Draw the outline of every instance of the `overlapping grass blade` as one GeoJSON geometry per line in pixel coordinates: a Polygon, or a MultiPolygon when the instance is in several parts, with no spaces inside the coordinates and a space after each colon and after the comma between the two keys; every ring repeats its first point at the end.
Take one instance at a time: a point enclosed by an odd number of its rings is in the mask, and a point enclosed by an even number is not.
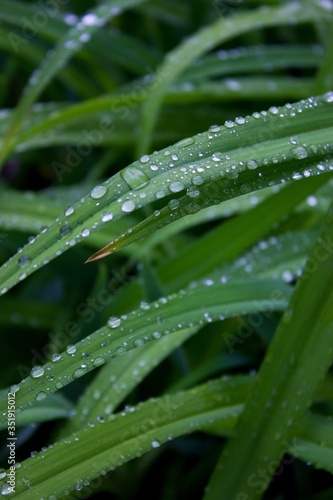
{"type": "Polygon", "coordinates": [[[143,109],[142,124],[142,133],[138,147],[138,156],[149,152],[153,128],[156,122],[163,99],[169,87],[185,69],[189,67],[193,61],[221,43],[254,29],[264,28],[281,25],[310,22],[332,16],[330,11],[316,1],[301,3],[293,1],[277,7],[265,8],[239,14],[231,17],[218,19],[215,23],[192,36],[167,55],[164,61],[155,74],[158,85],[153,85],[143,109]]]}
{"type": "Polygon", "coordinates": [[[325,375],[332,361],[333,331],[333,314],[332,309],[333,291],[333,251],[332,247],[333,227],[333,206],[324,218],[323,225],[314,247],[308,259],[298,286],[276,333],[272,344],[266,355],[251,395],[251,401],[246,407],[237,427],[235,436],[226,447],[215,470],[205,497],[208,500],[233,498],[242,493],[249,495],[252,499],[261,498],[275,467],[271,469],[259,488],[254,488],[252,479],[261,467],[268,473],[267,465],[273,462],[277,465],[282,456],[286,451],[286,443],[290,443],[298,429],[299,418],[309,406],[316,388],[325,375]]]}
{"type": "Polygon", "coordinates": [[[45,88],[53,78],[74,54],[79,51],[83,44],[88,41],[93,34],[110,19],[119,13],[119,9],[123,9],[138,4],[144,0],[108,0],[96,7],[82,17],[79,23],[72,27],[58,43],[53,51],[46,56],[39,68],[31,76],[20,101],[15,110],[11,124],[3,143],[0,155],[0,164],[5,159],[11,150],[12,145],[16,135],[20,129],[23,119],[27,114],[31,106],[45,88]]]}
{"type": "MultiPolygon", "coordinates": [[[[143,303],[140,308],[123,317],[111,317],[107,325],[79,342],[72,348],[58,355],[53,355],[52,361],[41,367],[34,367],[30,376],[12,389],[17,391],[16,396],[17,408],[22,410],[55,392],[71,382],[115,357],[122,355],[131,350],[167,335],[194,327],[203,325],[221,318],[245,314],[265,308],[268,302],[271,309],[279,311],[284,310],[288,302],[291,292],[290,288],[285,284],[274,281],[253,281],[250,282],[242,281],[228,284],[218,283],[208,286],[203,285],[189,290],[184,290],[170,296],[162,298],[151,304],[143,303]]],[[[4,397],[0,403],[0,411],[3,416],[8,401],[4,397]]],[[[2,417],[1,422],[2,426],[6,425],[6,418],[2,417]]]]}

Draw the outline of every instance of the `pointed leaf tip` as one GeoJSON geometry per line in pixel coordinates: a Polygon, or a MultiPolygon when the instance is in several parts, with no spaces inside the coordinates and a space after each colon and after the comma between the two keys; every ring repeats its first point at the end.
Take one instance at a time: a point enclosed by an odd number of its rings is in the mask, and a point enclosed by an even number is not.
{"type": "Polygon", "coordinates": [[[91,256],[85,261],[85,264],[91,262],[101,259],[115,252],[111,251],[108,251],[106,250],[109,245],[106,245],[108,246],[102,248],[102,249],[95,253],[91,256]]]}

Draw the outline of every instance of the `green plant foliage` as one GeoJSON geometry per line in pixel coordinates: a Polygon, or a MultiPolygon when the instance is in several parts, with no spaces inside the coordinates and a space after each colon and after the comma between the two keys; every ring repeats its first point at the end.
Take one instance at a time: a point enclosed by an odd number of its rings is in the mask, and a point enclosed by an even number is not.
{"type": "Polygon", "coordinates": [[[333,78],[332,63],[333,3],[329,0],[274,1],[106,0],[101,2],[0,0],[0,173],[0,306],[2,387],[0,393],[0,426],[4,444],[0,450],[0,493],[4,498],[49,500],[105,497],[122,500],[151,496],[155,499],[268,500],[333,498],[333,377],[331,367],[333,351],[333,78]]]}

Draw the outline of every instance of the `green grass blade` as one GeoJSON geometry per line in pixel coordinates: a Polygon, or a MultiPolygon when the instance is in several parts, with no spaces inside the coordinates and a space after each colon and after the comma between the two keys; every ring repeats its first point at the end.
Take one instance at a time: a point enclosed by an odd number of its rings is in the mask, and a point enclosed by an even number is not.
{"type": "Polygon", "coordinates": [[[332,247],[333,227],[333,207],[325,217],[324,223],[313,250],[310,255],[288,309],[284,316],[260,370],[257,382],[253,388],[251,403],[247,405],[238,426],[234,437],[224,451],[213,475],[205,498],[209,500],[234,498],[241,494],[250,496],[253,500],[260,498],[268,483],[269,479],[263,480],[261,488],[254,490],[251,480],[262,467],[267,471],[267,464],[280,460],[285,451],[285,446],[294,436],[299,423],[299,419],[311,402],[315,389],[326,373],[332,361],[333,331],[333,251],[332,247]]]}
{"type": "Polygon", "coordinates": [[[332,16],[329,11],[316,2],[309,1],[305,3],[293,2],[280,6],[242,13],[235,15],[230,18],[222,18],[188,39],[166,56],[164,63],[157,69],[155,81],[149,94],[143,110],[142,121],[142,133],[138,147],[138,156],[149,152],[153,129],[164,97],[170,85],[178,78],[181,73],[191,65],[193,61],[219,44],[249,31],[281,25],[310,22],[332,16]]]}
{"type": "Polygon", "coordinates": [[[31,106],[45,88],[59,71],[69,60],[96,31],[114,16],[119,14],[119,9],[124,9],[138,4],[144,0],[109,0],[82,16],[80,22],[70,29],[68,33],[61,39],[55,48],[44,60],[40,67],[32,74],[26,87],[23,95],[16,109],[9,129],[5,137],[0,156],[0,165],[4,160],[10,151],[16,135],[20,129],[23,120],[28,113],[31,106]]]}
{"type": "MultiPolygon", "coordinates": [[[[34,367],[30,375],[17,386],[16,403],[18,409],[22,410],[39,401],[108,361],[138,347],[175,332],[180,332],[189,328],[200,326],[221,318],[249,313],[265,307],[268,301],[273,310],[284,310],[288,302],[291,292],[290,288],[285,284],[274,281],[263,281],[253,282],[218,283],[211,286],[198,286],[158,300],[151,304],[143,303],[139,309],[134,311],[127,316],[110,318],[107,325],[76,344],[72,352],[65,352],[53,356],[52,361],[41,367],[34,367]]],[[[7,401],[4,397],[0,403],[0,412],[4,416],[7,401]]],[[[6,425],[6,419],[2,416],[1,425],[6,425]]]]}

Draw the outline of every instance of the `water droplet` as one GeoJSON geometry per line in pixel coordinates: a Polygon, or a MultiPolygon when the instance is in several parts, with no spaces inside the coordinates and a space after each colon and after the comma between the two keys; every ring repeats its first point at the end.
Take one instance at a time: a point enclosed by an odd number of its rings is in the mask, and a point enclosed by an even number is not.
{"type": "Polygon", "coordinates": [[[89,41],[91,37],[92,36],[88,33],[85,33],[81,34],[79,38],[80,42],[83,42],[84,43],[89,41]]]}
{"type": "Polygon", "coordinates": [[[80,377],[86,373],[86,368],[78,368],[73,374],[73,378],[75,379],[80,377]]]}
{"type": "Polygon", "coordinates": [[[258,166],[257,162],[254,160],[249,160],[246,165],[249,170],[253,170],[257,168],[258,166]]]}
{"type": "Polygon", "coordinates": [[[85,14],[82,18],[82,23],[87,26],[96,26],[100,25],[103,20],[96,16],[96,14],[90,12],[90,13],[85,14]]]}
{"type": "Polygon", "coordinates": [[[209,127],[209,131],[215,133],[216,133],[220,132],[221,128],[219,125],[212,125],[209,127]]]}
{"type": "Polygon", "coordinates": [[[44,368],[40,366],[34,366],[31,370],[31,372],[30,373],[32,378],[37,378],[41,377],[44,373],[44,368]]]}
{"type": "Polygon", "coordinates": [[[140,158],[140,162],[144,164],[149,162],[150,160],[150,156],[148,155],[144,155],[140,158]]]}
{"type": "Polygon", "coordinates": [[[70,234],[72,230],[70,226],[69,225],[65,225],[61,227],[59,231],[59,237],[62,238],[70,234]]]}
{"type": "Polygon", "coordinates": [[[72,215],[74,212],[74,208],[72,206],[68,206],[70,207],[66,207],[68,208],[66,209],[64,214],[66,217],[72,215]]]}
{"type": "Polygon", "coordinates": [[[229,120],[227,120],[224,125],[226,125],[224,126],[228,128],[232,128],[236,125],[235,124],[233,121],[229,120]]]}
{"type": "Polygon", "coordinates": [[[157,191],[155,195],[157,199],[163,198],[165,196],[165,192],[162,190],[158,190],[160,191],[157,191]]]}
{"type": "Polygon", "coordinates": [[[169,188],[171,192],[178,192],[184,189],[184,186],[182,182],[178,181],[174,181],[170,183],[169,188]]]}
{"type": "Polygon", "coordinates": [[[318,199],[314,196],[309,196],[306,201],[307,205],[308,205],[312,207],[312,206],[316,206],[318,202],[318,199]]]}
{"type": "Polygon", "coordinates": [[[173,161],[177,161],[178,159],[178,155],[174,154],[172,154],[171,157],[173,161]]]}
{"type": "Polygon", "coordinates": [[[102,222],[107,222],[112,220],[113,218],[113,213],[109,212],[104,212],[101,218],[102,222]]]}
{"type": "Polygon", "coordinates": [[[92,364],[93,364],[94,367],[96,367],[100,366],[105,363],[105,362],[104,358],[100,357],[99,357],[95,359],[92,364]]]}
{"type": "Polygon", "coordinates": [[[148,184],[150,179],[147,176],[143,171],[135,167],[128,167],[122,171],[121,174],[122,177],[132,190],[133,189],[138,189],[147,185],[148,184]]]}
{"type": "Polygon", "coordinates": [[[2,485],[1,491],[1,495],[4,496],[14,492],[13,487],[11,486],[7,483],[6,483],[2,485]]]}
{"type": "Polygon", "coordinates": [[[90,194],[93,199],[99,199],[103,197],[106,193],[107,191],[107,187],[103,185],[98,185],[93,188],[90,194]]]}
{"type": "Polygon", "coordinates": [[[241,125],[245,123],[245,118],[241,117],[236,117],[235,120],[236,123],[241,125]]]}
{"type": "Polygon", "coordinates": [[[153,440],[151,443],[151,444],[153,448],[157,448],[161,445],[160,444],[157,440],[153,440]]]}
{"type": "Polygon", "coordinates": [[[217,152],[212,154],[212,159],[214,162],[219,162],[223,159],[223,155],[221,153],[217,152]]]}
{"type": "Polygon", "coordinates": [[[55,354],[52,354],[51,359],[52,362],[56,362],[61,359],[61,355],[57,353],[53,353],[55,354]]]}
{"type": "Polygon", "coordinates": [[[179,206],[179,200],[171,200],[168,204],[169,208],[172,210],[174,210],[178,208],[179,206]]]}
{"type": "Polygon", "coordinates": [[[73,25],[77,24],[78,20],[78,17],[76,15],[69,13],[71,14],[67,14],[64,16],[64,20],[67,25],[73,25]]]}
{"type": "Polygon", "coordinates": [[[132,212],[135,208],[135,204],[133,200],[126,200],[122,205],[121,210],[122,208],[122,211],[127,213],[132,212]]]}
{"type": "Polygon", "coordinates": [[[272,114],[274,115],[278,114],[279,110],[276,106],[271,106],[273,107],[270,107],[268,111],[272,114]]]}
{"type": "Polygon", "coordinates": [[[0,479],[1,479],[5,478],[7,474],[6,473],[4,469],[0,469],[0,479]]]}
{"type": "Polygon", "coordinates": [[[228,79],[225,79],[225,83],[228,89],[232,91],[235,91],[240,90],[241,86],[240,82],[235,79],[230,78],[226,78],[228,79]]]}
{"type": "Polygon", "coordinates": [[[333,102],[333,92],[331,91],[327,93],[323,96],[326,102],[333,102]]]}
{"type": "Polygon", "coordinates": [[[299,147],[293,148],[291,151],[293,155],[296,159],[302,159],[307,158],[308,154],[306,149],[304,147],[300,146],[299,147]]]}
{"type": "Polygon", "coordinates": [[[157,171],[158,170],[158,166],[156,165],[151,165],[150,168],[152,171],[157,171]]]}
{"type": "Polygon", "coordinates": [[[107,323],[109,327],[114,328],[118,327],[121,323],[121,319],[117,317],[110,317],[107,323]]]}
{"type": "Polygon", "coordinates": [[[10,391],[11,393],[15,393],[19,391],[20,388],[19,385],[15,384],[10,387],[10,391]]]}
{"type": "Polygon", "coordinates": [[[90,234],[90,230],[87,228],[86,228],[82,230],[81,235],[83,237],[88,237],[90,234]]]}
{"type": "Polygon", "coordinates": [[[28,266],[29,265],[31,261],[29,257],[25,255],[22,255],[18,260],[18,264],[20,268],[24,268],[28,266]]]}
{"type": "Polygon", "coordinates": [[[35,398],[37,402],[42,400],[46,398],[47,396],[47,394],[43,391],[41,391],[37,393],[36,398],[35,398]]]}
{"type": "Polygon", "coordinates": [[[177,143],[176,144],[176,145],[179,149],[187,147],[195,143],[195,139],[191,137],[190,137],[182,140],[177,143]]]}
{"type": "Polygon", "coordinates": [[[66,348],[66,352],[71,355],[74,355],[76,352],[76,346],[74,345],[68,345],[66,348]]]}

